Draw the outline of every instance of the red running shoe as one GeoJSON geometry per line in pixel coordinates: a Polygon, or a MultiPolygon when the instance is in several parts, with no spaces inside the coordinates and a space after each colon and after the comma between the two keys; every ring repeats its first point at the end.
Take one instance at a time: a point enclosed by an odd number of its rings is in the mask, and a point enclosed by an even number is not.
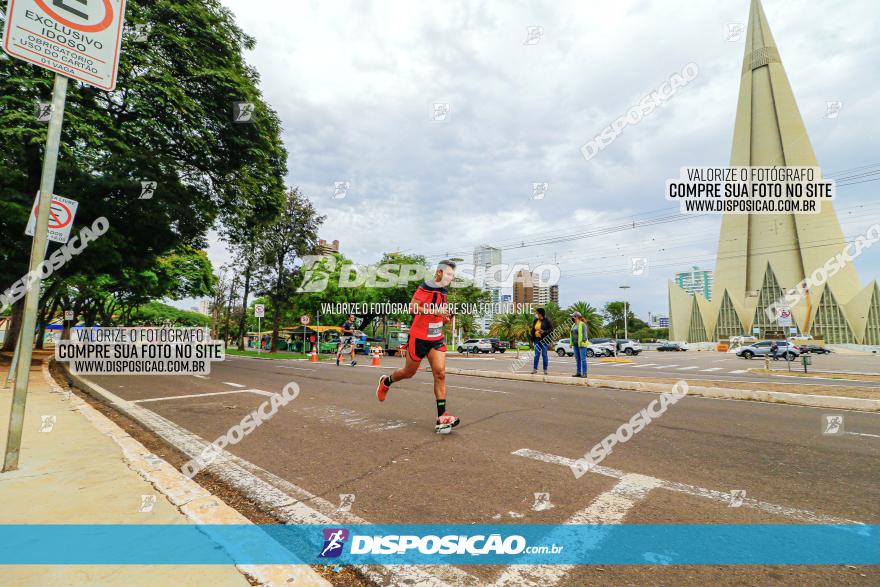
{"type": "Polygon", "coordinates": [[[377,399],[381,402],[385,401],[387,394],[389,390],[389,386],[386,382],[386,374],[380,377],[378,386],[376,392],[377,399]]]}

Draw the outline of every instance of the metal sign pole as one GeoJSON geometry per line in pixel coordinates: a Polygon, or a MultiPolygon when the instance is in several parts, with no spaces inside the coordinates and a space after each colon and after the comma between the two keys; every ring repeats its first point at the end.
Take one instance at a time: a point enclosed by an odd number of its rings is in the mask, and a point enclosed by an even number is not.
{"type": "Polygon", "coordinates": [[[49,215],[54,186],[68,78],[56,73],[54,82],[51,117],[49,123],[41,179],[39,204],[32,246],[29,271],[37,277],[30,283],[26,297],[21,329],[20,350],[16,373],[3,467],[3,472],[17,470],[22,434],[36,317],[40,295],[41,275],[38,268],[44,259],[47,244],[49,215]]]}
{"type": "Polygon", "coordinates": [[[258,354],[262,353],[261,352],[262,341],[261,332],[261,317],[258,317],[258,346],[257,344],[258,354]]]}

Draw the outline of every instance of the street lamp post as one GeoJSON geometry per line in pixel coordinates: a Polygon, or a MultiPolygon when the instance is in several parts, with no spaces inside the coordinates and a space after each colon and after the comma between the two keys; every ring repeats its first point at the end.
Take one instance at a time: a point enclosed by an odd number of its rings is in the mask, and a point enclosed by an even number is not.
{"type": "Polygon", "coordinates": [[[627,285],[621,285],[620,288],[624,290],[624,301],[625,305],[624,312],[624,338],[628,340],[628,323],[627,325],[628,317],[628,313],[627,290],[631,287],[627,285]]]}

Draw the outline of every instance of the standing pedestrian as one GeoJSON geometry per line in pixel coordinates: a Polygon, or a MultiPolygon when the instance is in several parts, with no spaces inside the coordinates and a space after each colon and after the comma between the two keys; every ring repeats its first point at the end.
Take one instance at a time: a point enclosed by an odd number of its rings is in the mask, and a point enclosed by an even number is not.
{"type": "Polygon", "coordinates": [[[537,374],[537,371],[540,357],[543,363],[543,371],[546,376],[548,372],[549,361],[546,337],[548,337],[552,331],[553,325],[547,317],[543,308],[538,308],[535,312],[534,320],[530,329],[530,336],[534,346],[533,374],[537,374]]]}
{"type": "Polygon", "coordinates": [[[587,325],[581,313],[576,311],[570,315],[576,321],[571,331],[570,336],[571,345],[576,359],[576,373],[573,377],[578,377],[587,378],[587,358],[586,351],[589,343],[587,325]]]}
{"type": "Polygon", "coordinates": [[[772,341],[771,342],[770,349],[770,353],[774,361],[778,361],[778,343],[774,340],[772,341]]]}

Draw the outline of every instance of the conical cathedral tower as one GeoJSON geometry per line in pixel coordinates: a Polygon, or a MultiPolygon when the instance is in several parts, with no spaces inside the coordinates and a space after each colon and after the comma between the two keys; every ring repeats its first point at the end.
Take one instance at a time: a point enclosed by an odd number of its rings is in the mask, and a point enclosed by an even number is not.
{"type": "MultiPolygon", "coordinates": [[[[819,214],[726,214],[722,221],[714,278],[714,291],[711,302],[697,294],[693,299],[673,282],[669,282],[670,308],[670,339],[697,342],[697,336],[712,341],[736,335],[752,334],[755,327],[760,337],[788,335],[788,331],[766,317],[765,309],[780,298],[785,290],[793,287],[844,249],[845,239],[831,201],[823,201],[819,214]]],[[[730,162],[731,166],[770,166],[819,167],[760,0],[752,0],[751,4],[730,162]]],[[[850,262],[820,285],[811,288],[799,303],[791,308],[797,332],[823,336],[826,342],[843,343],[867,342],[874,328],[880,333],[880,324],[868,324],[868,315],[873,304],[878,302],[875,283],[861,290],[854,266],[850,262]]]]}

